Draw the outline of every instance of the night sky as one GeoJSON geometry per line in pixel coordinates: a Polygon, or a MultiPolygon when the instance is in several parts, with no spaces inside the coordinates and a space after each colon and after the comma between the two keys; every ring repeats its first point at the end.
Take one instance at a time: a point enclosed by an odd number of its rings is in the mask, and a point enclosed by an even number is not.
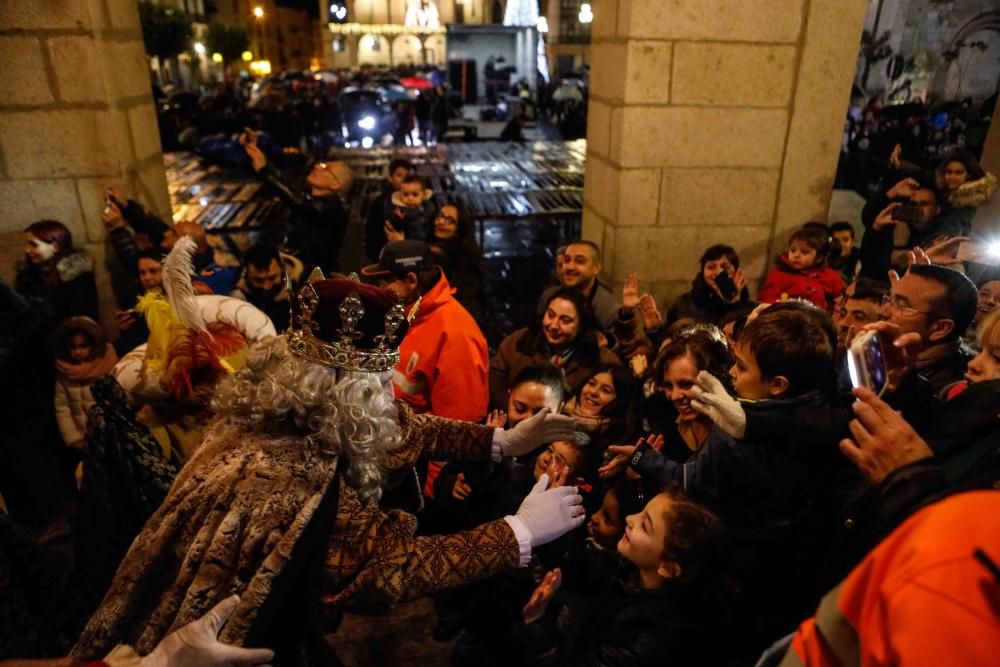
{"type": "Polygon", "coordinates": [[[319,18],[319,5],[318,0],[277,0],[277,5],[298,9],[304,9],[310,12],[310,15],[314,18],[319,18]]]}

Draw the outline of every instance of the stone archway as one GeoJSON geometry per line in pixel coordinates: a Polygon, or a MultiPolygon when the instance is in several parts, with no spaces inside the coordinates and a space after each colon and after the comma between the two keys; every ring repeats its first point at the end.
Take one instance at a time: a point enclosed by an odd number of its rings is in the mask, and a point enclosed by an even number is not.
{"type": "Polygon", "coordinates": [[[423,46],[427,64],[442,65],[446,60],[445,37],[439,34],[435,34],[427,37],[424,42],[423,46]]]}
{"type": "Polygon", "coordinates": [[[396,36],[392,42],[392,65],[399,65],[406,64],[413,65],[424,63],[423,45],[419,37],[410,33],[405,33],[396,36]]]}
{"type": "Polygon", "coordinates": [[[390,42],[383,36],[369,33],[361,37],[358,42],[358,60],[359,64],[387,65],[391,64],[390,42]]]}

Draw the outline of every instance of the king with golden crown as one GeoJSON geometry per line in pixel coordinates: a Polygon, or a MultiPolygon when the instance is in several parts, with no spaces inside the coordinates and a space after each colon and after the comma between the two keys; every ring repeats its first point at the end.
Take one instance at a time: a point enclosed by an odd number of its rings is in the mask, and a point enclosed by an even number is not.
{"type": "Polygon", "coordinates": [[[350,279],[327,279],[315,274],[293,297],[291,325],[286,334],[265,338],[248,350],[245,367],[221,382],[212,400],[216,416],[198,449],[180,472],[167,497],[132,544],[105,597],[70,656],[76,663],[98,659],[118,644],[127,644],[146,655],[168,633],[199,617],[233,594],[240,595],[238,606],[221,631],[219,640],[230,644],[273,648],[279,663],[298,664],[306,654],[316,664],[333,664],[332,647],[321,639],[335,630],[341,610],[383,612],[396,603],[528,564],[533,549],[583,523],[581,500],[574,487],[535,488],[516,513],[460,534],[416,537],[416,518],[399,510],[383,511],[377,503],[390,473],[413,464],[422,453],[434,458],[499,459],[528,453],[543,443],[574,436],[572,419],[542,412],[508,431],[418,414],[393,398],[390,378],[409,324],[394,293],[350,279]]]}

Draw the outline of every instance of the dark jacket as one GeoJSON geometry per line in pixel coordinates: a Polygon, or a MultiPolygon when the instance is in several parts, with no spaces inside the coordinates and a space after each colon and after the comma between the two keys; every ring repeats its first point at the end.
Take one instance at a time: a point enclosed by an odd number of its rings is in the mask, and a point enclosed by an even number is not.
{"type": "Polygon", "coordinates": [[[916,362],[916,372],[929,383],[934,392],[939,398],[944,399],[951,388],[962,381],[967,370],[968,363],[975,356],[972,350],[965,346],[959,339],[930,347],[919,355],[916,362]]]}
{"type": "Polygon", "coordinates": [[[347,212],[339,195],[316,197],[300,193],[290,187],[283,176],[268,163],[258,174],[266,183],[271,186],[277,195],[291,210],[290,228],[286,241],[286,250],[295,255],[304,263],[306,276],[315,267],[320,266],[325,273],[337,272],[339,265],[339,256],[347,225],[347,212]]]}
{"type": "Polygon", "coordinates": [[[667,317],[667,324],[672,324],[680,319],[691,318],[717,325],[722,318],[730,312],[744,308],[751,303],[748,290],[744,289],[736,303],[726,303],[710,288],[706,287],[699,289],[695,288],[679,297],[668,310],[667,317]]]}
{"type": "Polygon", "coordinates": [[[514,637],[522,652],[522,664],[589,666],[722,665],[729,643],[724,628],[729,612],[724,606],[722,596],[713,603],[701,584],[667,586],[658,590],[643,590],[635,585],[635,567],[605,550],[585,549],[576,552],[564,565],[564,585],[559,595],[567,613],[562,614],[554,603],[544,617],[534,623],[520,626],[514,637]]]}
{"type": "Polygon", "coordinates": [[[53,321],[57,323],[68,317],[82,315],[98,320],[98,304],[96,284],[93,271],[93,262],[89,255],[81,250],[76,250],[57,261],[54,270],[56,275],[47,278],[37,266],[30,264],[23,264],[18,268],[15,285],[16,290],[23,296],[43,300],[52,308],[53,321]]]}
{"type": "Polygon", "coordinates": [[[486,270],[482,254],[473,242],[469,243],[458,239],[445,242],[429,240],[436,262],[442,269],[449,282],[455,289],[454,296],[478,322],[482,322],[483,314],[481,297],[483,280],[486,270]]]}

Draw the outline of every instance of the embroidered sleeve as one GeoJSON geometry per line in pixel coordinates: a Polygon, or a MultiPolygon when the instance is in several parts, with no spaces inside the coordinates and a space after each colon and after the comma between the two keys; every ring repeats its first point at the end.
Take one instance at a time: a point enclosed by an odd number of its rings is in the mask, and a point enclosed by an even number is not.
{"type": "Polygon", "coordinates": [[[337,522],[327,545],[322,602],[325,607],[364,612],[384,612],[396,603],[487,577],[518,565],[520,553],[519,544],[510,526],[503,520],[486,523],[472,530],[450,535],[415,536],[416,518],[401,511],[382,512],[373,501],[362,505],[353,489],[342,485],[337,522]]]}
{"type": "Polygon", "coordinates": [[[404,403],[397,401],[399,409],[399,421],[403,437],[403,445],[390,454],[390,470],[415,462],[422,453],[435,460],[490,459],[492,452],[493,428],[467,422],[442,418],[427,414],[417,415],[404,403]]]}

